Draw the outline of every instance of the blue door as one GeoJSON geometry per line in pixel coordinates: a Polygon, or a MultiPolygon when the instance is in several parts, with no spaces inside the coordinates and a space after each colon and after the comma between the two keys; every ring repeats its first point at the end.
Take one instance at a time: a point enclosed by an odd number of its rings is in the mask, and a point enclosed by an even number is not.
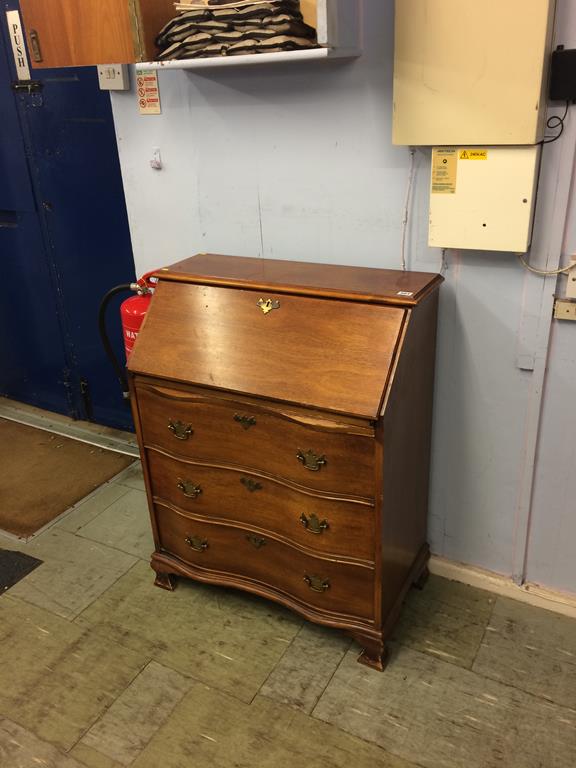
{"type": "MultiPolygon", "coordinates": [[[[0,311],[0,394],[79,418],[124,428],[131,427],[130,414],[117,381],[100,345],[97,316],[100,299],[111,286],[135,280],[132,252],[109,96],[107,92],[99,91],[95,67],[53,70],[32,70],[35,88],[14,90],[15,72],[4,16],[0,44],[0,264],[2,273],[0,311]]],[[[123,355],[117,310],[120,299],[110,310],[110,324],[118,354],[123,355]]],[[[16,1],[2,3],[5,9],[17,9],[16,1]]]]}

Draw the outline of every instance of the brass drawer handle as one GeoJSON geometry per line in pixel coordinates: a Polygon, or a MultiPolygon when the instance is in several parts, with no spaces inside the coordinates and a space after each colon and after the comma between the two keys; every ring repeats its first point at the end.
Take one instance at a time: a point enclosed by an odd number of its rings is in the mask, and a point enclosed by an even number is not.
{"type": "Polygon", "coordinates": [[[322,593],[330,588],[330,583],[328,579],[323,579],[316,575],[312,575],[304,574],[304,580],[307,584],[311,590],[322,593]]]}
{"type": "Polygon", "coordinates": [[[323,531],[329,528],[329,525],[327,520],[320,521],[316,514],[312,514],[308,518],[304,512],[299,519],[302,524],[310,533],[319,535],[323,533],[323,531]]]}
{"type": "Polygon", "coordinates": [[[311,471],[319,471],[321,467],[327,464],[326,456],[319,456],[311,450],[305,452],[299,449],[296,455],[297,459],[303,464],[305,468],[311,471]]]}
{"type": "Polygon", "coordinates": [[[244,485],[247,490],[253,492],[263,489],[261,483],[257,482],[250,478],[242,477],[240,480],[241,484],[244,485]]]}
{"type": "Polygon", "coordinates": [[[207,540],[201,538],[196,536],[189,536],[185,538],[185,542],[194,550],[198,552],[203,552],[208,548],[208,544],[207,540]]]}
{"type": "Polygon", "coordinates": [[[186,424],[178,420],[174,421],[171,419],[169,419],[168,424],[168,429],[173,433],[174,437],[180,440],[188,440],[191,435],[192,435],[194,430],[190,424],[186,424]]]}
{"type": "Polygon", "coordinates": [[[177,488],[188,498],[196,499],[202,492],[201,486],[196,485],[190,481],[178,479],[177,488]]]}
{"type": "Polygon", "coordinates": [[[256,418],[244,415],[235,414],[233,418],[237,422],[244,428],[242,429],[248,430],[252,426],[256,426],[256,418]]]}
{"type": "Polygon", "coordinates": [[[255,535],[256,534],[247,534],[246,537],[247,541],[253,545],[257,549],[259,549],[266,544],[266,539],[255,535]]]}

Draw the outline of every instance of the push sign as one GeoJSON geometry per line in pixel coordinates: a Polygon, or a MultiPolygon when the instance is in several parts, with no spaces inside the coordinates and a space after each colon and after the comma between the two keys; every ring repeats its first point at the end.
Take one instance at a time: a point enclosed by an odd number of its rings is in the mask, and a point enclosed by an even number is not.
{"type": "Polygon", "coordinates": [[[31,78],[20,16],[18,11],[14,10],[6,12],[7,21],[11,43],[14,59],[18,80],[30,80],[31,78]]]}

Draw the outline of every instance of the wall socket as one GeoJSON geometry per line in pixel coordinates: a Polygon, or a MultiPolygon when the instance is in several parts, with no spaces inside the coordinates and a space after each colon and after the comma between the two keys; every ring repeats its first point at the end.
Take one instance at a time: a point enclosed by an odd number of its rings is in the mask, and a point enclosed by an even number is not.
{"type": "Polygon", "coordinates": [[[566,297],[569,298],[576,299],[576,257],[571,259],[572,268],[567,274],[566,297]]]}

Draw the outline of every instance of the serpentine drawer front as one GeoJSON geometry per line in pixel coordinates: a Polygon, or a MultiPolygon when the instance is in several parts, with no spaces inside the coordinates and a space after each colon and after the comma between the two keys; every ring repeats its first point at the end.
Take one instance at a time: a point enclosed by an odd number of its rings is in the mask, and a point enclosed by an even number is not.
{"type": "Polygon", "coordinates": [[[312,488],[355,495],[374,495],[375,442],[373,429],[366,425],[362,427],[340,422],[333,417],[323,422],[317,418],[313,423],[310,415],[293,411],[288,414],[258,405],[220,400],[153,385],[138,386],[138,400],[147,416],[142,426],[145,446],[159,448],[175,456],[266,470],[272,474],[312,488]]]}
{"type": "Polygon", "coordinates": [[[177,510],[205,520],[227,520],[250,526],[264,533],[274,533],[286,541],[302,548],[375,563],[374,530],[374,501],[344,499],[333,495],[321,495],[315,491],[301,491],[292,486],[260,474],[252,474],[247,471],[179,461],[153,450],[148,450],[147,455],[153,497],[177,510]]]}
{"type": "Polygon", "coordinates": [[[385,641],[393,627],[407,590],[427,572],[426,523],[438,288],[443,279],[438,275],[201,254],[157,273],[159,282],[128,365],[133,411],[143,463],[155,545],[151,562],[159,586],[173,590],[177,576],[239,588],[276,600],[313,621],[347,631],[361,644],[361,661],[379,670],[385,668],[385,641]]]}
{"type": "Polygon", "coordinates": [[[310,556],[272,537],[235,526],[198,521],[157,504],[156,511],[160,545],[168,553],[175,556],[191,567],[201,569],[201,575],[209,576],[207,570],[243,579],[262,589],[275,590],[310,608],[324,612],[362,619],[372,619],[374,608],[374,569],[370,567],[353,565],[333,559],[310,556]]]}

